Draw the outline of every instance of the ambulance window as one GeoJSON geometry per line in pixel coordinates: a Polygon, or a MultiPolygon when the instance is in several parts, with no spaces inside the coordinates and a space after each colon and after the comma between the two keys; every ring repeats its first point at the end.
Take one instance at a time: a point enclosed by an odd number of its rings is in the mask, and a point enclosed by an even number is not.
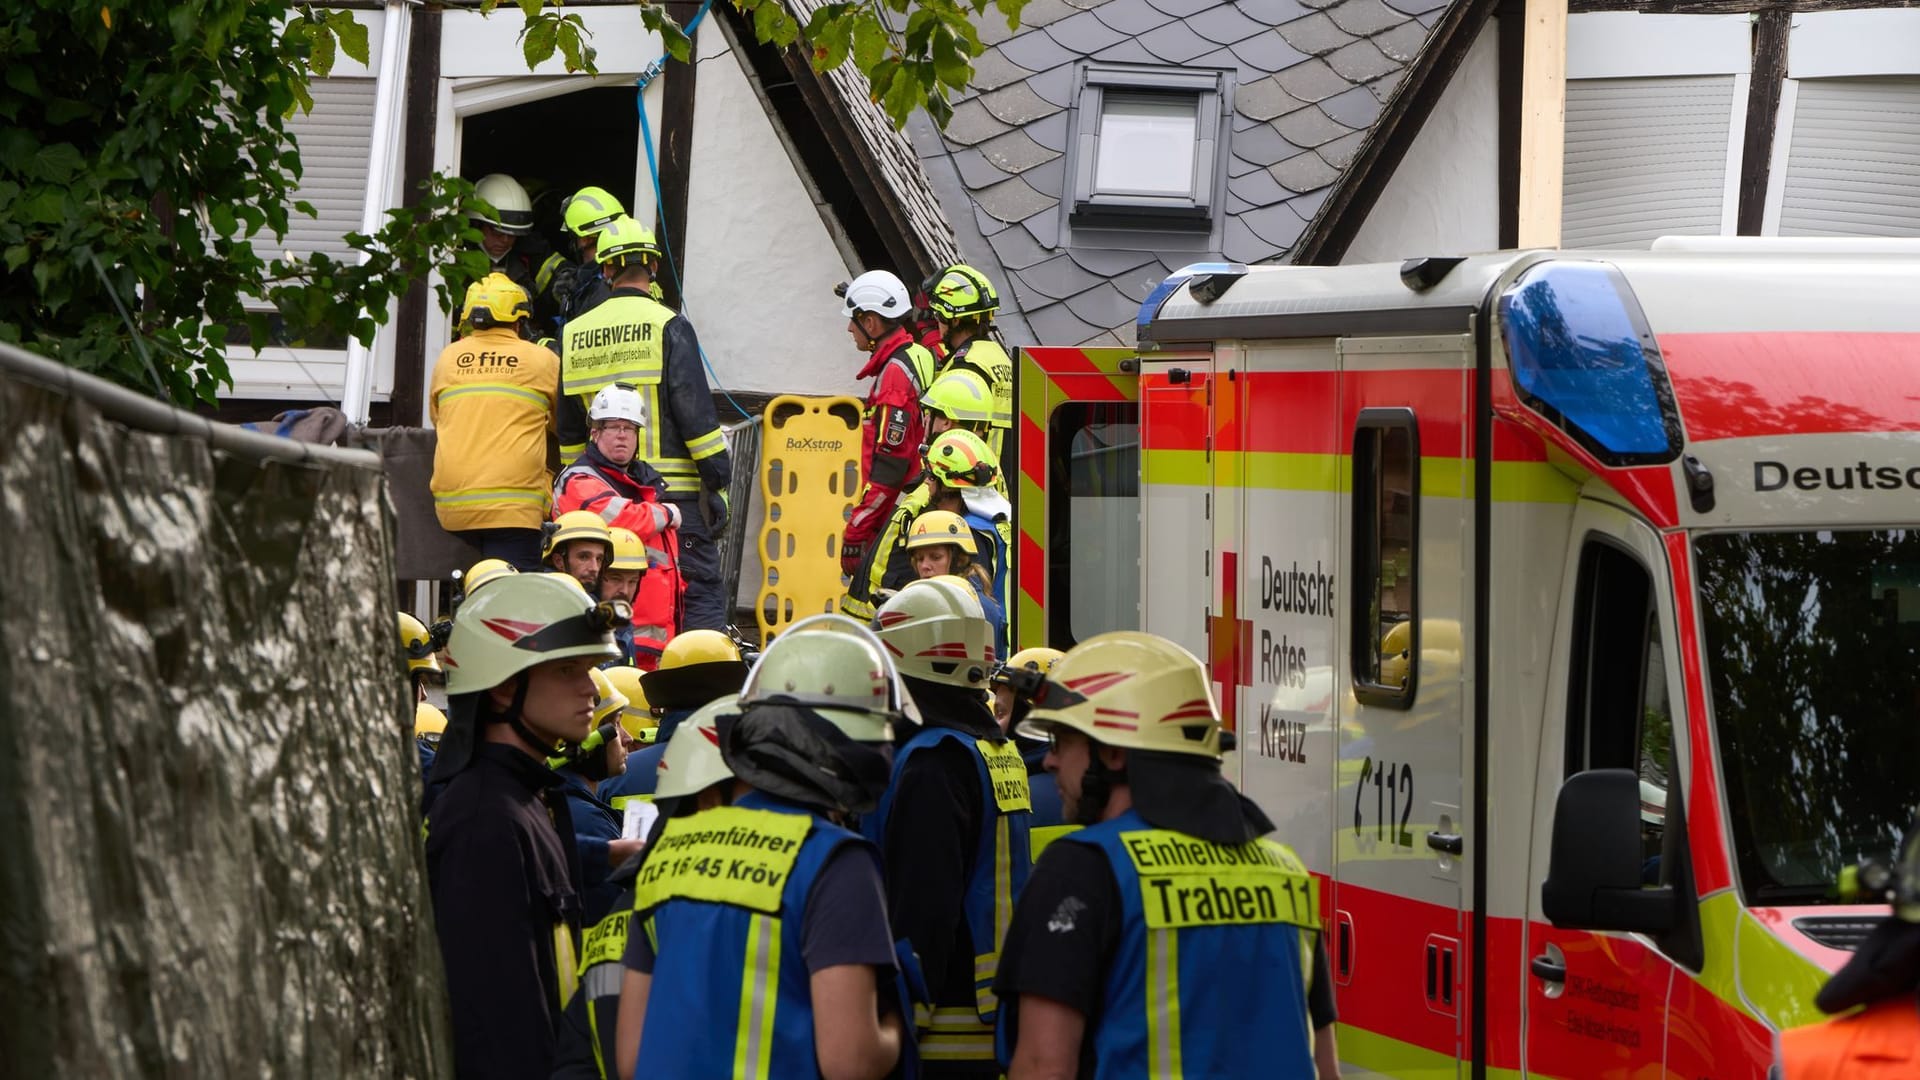
{"type": "Polygon", "coordinates": [[[1352,665],[1356,698],[1363,704],[1407,709],[1415,699],[1420,646],[1416,614],[1419,466],[1417,424],[1411,409],[1366,409],[1358,417],[1352,455],[1353,577],[1352,665]]]}
{"type": "Polygon", "coordinates": [[[1140,557],[1139,484],[1140,468],[1139,405],[1135,402],[1078,402],[1061,405],[1051,415],[1048,437],[1048,644],[1063,648],[1110,629],[1139,629],[1140,557]]]}
{"type": "Polygon", "coordinates": [[[1582,556],[1576,605],[1565,768],[1567,775],[1591,769],[1626,768],[1635,770],[1643,781],[1643,794],[1663,807],[1671,761],[1672,723],[1662,640],[1649,572],[1632,555],[1600,538],[1589,539],[1582,556]]]}

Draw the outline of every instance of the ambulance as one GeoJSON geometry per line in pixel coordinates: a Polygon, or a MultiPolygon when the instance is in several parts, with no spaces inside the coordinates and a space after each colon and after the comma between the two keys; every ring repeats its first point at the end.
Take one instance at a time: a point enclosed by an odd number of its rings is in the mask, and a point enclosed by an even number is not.
{"type": "Polygon", "coordinates": [[[1340,1010],[1339,1049],[1350,1075],[1764,1077],[1775,1030],[1822,1019],[1811,1000],[1886,910],[1841,903],[1832,887],[1843,867],[1893,851],[1920,789],[1920,257],[1913,248],[1663,241],[1647,252],[1526,252],[1337,267],[1194,265],[1161,284],[1141,307],[1137,351],[1027,348],[1019,360],[1017,640],[1063,647],[1105,629],[1140,626],[1178,640],[1207,662],[1238,748],[1226,767],[1322,880],[1325,929],[1340,1010]]]}

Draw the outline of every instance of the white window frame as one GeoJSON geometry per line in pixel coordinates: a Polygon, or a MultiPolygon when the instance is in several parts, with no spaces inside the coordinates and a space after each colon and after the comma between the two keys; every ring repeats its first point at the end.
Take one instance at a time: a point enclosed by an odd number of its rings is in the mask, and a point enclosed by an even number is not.
{"type": "Polygon", "coordinates": [[[1807,79],[1920,75],[1920,9],[1874,9],[1795,14],[1790,32],[1787,75],[1783,82],[1769,163],[1768,186],[1763,213],[1762,235],[1777,236],[1783,207],[1800,82],[1807,79]]]}
{"type": "Polygon", "coordinates": [[[1076,105],[1073,165],[1073,191],[1069,220],[1072,227],[1131,227],[1204,231],[1214,226],[1221,155],[1226,143],[1223,123],[1227,98],[1232,88],[1230,72],[1196,69],[1153,68],[1088,62],[1080,70],[1076,105]],[[1130,194],[1099,191],[1094,183],[1105,98],[1110,90],[1152,95],[1189,96],[1196,98],[1195,165],[1190,196],[1130,194]]]}
{"type": "Polygon", "coordinates": [[[1735,235],[1738,231],[1739,192],[1752,73],[1752,24],[1748,14],[1715,15],[1649,14],[1630,12],[1594,12],[1568,16],[1566,80],[1583,80],[1732,75],[1731,102],[1721,209],[1721,235],[1735,235]]]}

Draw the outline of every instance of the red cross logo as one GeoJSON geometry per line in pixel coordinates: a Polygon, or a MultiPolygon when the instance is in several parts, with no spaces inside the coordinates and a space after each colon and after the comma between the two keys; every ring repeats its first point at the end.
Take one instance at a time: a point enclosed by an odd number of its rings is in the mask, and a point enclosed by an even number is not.
{"type": "Polygon", "coordinates": [[[1222,552],[1220,613],[1208,619],[1209,667],[1219,687],[1223,726],[1230,732],[1236,729],[1239,688],[1252,685],[1252,622],[1237,618],[1237,592],[1238,576],[1237,553],[1222,552]]]}

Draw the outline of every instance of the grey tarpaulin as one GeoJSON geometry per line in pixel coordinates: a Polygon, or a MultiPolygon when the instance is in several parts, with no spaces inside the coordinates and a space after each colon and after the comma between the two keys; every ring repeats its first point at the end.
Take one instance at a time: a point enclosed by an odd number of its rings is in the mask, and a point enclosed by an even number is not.
{"type": "Polygon", "coordinates": [[[399,581],[443,580],[449,578],[455,569],[464,570],[480,559],[479,553],[465,541],[440,527],[430,485],[437,443],[436,432],[429,428],[363,429],[350,435],[352,442],[379,453],[396,510],[395,533],[395,562],[399,581]]]}
{"type": "Polygon", "coordinates": [[[0,353],[0,755],[0,1073],[12,1077],[425,1077],[451,1074],[444,990],[425,884],[409,694],[392,615],[391,515],[375,456],[238,431],[155,403],[4,346],[0,353]]]}

